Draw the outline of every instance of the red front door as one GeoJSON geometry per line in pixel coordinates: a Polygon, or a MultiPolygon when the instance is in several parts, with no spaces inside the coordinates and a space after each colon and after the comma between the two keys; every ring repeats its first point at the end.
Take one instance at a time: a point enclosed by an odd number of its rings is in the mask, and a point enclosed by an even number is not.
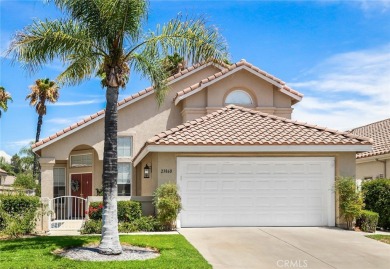
{"type": "MultiPolygon", "coordinates": [[[[92,175],[93,174],[90,173],[86,174],[72,174],[71,177],[71,196],[74,196],[84,198],[84,199],[88,197],[88,196],[92,196],[92,175]]],[[[84,200],[80,199],[73,199],[73,208],[72,213],[73,211],[73,217],[85,216],[84,215],[85,210],[87,210],[85,207],[84,200]]]]}

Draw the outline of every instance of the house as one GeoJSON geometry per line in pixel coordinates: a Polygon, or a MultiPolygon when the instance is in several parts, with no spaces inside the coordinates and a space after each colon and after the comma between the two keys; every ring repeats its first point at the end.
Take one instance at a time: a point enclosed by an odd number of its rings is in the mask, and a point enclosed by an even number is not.
{"type": "Polygon", "coordinates": [[[376,122],[363,126],[352,129],[351,132],[356,135],[361,136],[368,137],[373,139],[373,146],[371,151],[357,153],[356,158],[356,178],[362,180],[366,179],[385,178],[390,178],[390,118],[384,120],[376,122]]]}
{"type": "MultiPolygon", "coordinates": [[[[333,185],[336,176],[355,176],[355,153],[371,150],[371,140],[345,132],[341,132],[291,120],[293,105],[301,101],[303,95],[287,86],[287,83],[242,60],[233,65],[220,65],[213,62],[193,65],[168,79],[171,89],[161,107],[156,104],[154,90],[150,87],[118,102],[118,198],[129,197],[145,202],[150,201],[156,188],[167,181],[178,184],[183,206],[178,225],[184,227],[239,226],[334,226],[339,222],[333,185]]],[[[33,149],[40,157],[42,184],[42,197],[60,199],[64,196],[94,197],[101,187],[104,137],[104,110],[99,112],[33,145],[33,149]]]]}

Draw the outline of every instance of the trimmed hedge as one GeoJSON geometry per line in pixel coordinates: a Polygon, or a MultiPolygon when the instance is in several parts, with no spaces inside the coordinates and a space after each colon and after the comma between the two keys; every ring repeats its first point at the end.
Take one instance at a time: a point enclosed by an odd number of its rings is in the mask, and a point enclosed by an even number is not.
{"type": "Polygon", "coordinates": [[[30,233],[34,230],[36,223],[36,213],[38,208],[40,204],[39,198],[35,196],[15,195],[0,195],[0,230],[6,234],[12,237],[18,237],[18,236],[30,233]]]}
{"type": "Polygon", "coordinates": [[[361,230],[365,232],[369,232],[373,233],[376,231],[377,223],[378,225],[379,214],[375,212],[367,210],[362,210],[360,215],[357,219],[356,222],[356,226],[360,227],[361,230]]]}
{"type": "MultiPolygon", "coordinates": [[[[118,221],[121,222],[130,222],[135,220],[141,218],[142,214],[142,212],[141,203],[136,201],[128,200],[130,201],[119,201],[117,202],[118,212],[118,221]]],[[[90,219],[93,220],[102,220],[102,216],[103,204],[102,202],[91,202],[89,206],[88,213],[90,219]]]]}
{"type": "Polygon", "coordinates": [[[390,179],[373,179],[375,180],[365,181],[362,185],[362,189],[364,196],[365,209],[373,211],[379,214],[378,226],[386,229],[390,229],[390,179]]]}

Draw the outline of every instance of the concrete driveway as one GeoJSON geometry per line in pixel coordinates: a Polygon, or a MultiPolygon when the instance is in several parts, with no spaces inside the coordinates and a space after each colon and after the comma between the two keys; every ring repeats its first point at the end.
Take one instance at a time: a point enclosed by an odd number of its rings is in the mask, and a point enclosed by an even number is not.
{"type": "Polygon", "coordinates": [[[325,268],[350,269],[390,269],[390,245],[366,237],[361,233],[332,228],[310,227],[290,227],[286,228],[274,227],[254,227],[252,228],[182,228],[179,232],[186,237],[189,242],[196,247],[215,269],[222,268],[226,269],[231,268],[243,269],[250,268],[263,268],[267,269],[278,268],[307,268],[320,269],[325,268]]]}

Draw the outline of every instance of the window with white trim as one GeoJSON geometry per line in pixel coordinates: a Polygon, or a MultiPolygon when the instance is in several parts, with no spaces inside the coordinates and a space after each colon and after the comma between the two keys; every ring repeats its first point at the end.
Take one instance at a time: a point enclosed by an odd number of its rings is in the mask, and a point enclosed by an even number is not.
{"type": "Polygon", "coordinates": [[[235,90],[228,94],[228,95],[225,100],[225,104],[247,105],[252,105],[253,103],[253,101],[251,97],[246,91],[242,90],[235,90]]]}
{"type": "Polygon", "coordinates": [[[56,197],[65,196],[66,187],[66,183],[65,168],[54,168],[53,171],[53,197],[56,197]]]}
{"type": "Polygon", "coordinates": [[[120,158],[131,157],[132,155],[132,148],[133,140],[131,136],[126,136],[128,137],[122,136],[124,137],[118,137],[117,140],[118,149],[117,147],[118,157],[120,158]]]}
{"type": "Polygon", "coordinates": [[[70,160],[71,158],[71,167],[85,167],[92,166],[92,154],[83,154],[79,155],[71,155],[70,160]]]}
{"type": "Polygon", "coordinates": [[[118,192],[118,196],[131,196],[131,186],[132,172],[132,168],[131,163],[120,163],[119,161],[118,166],[118,175],[117,180],[118,192]]]}

